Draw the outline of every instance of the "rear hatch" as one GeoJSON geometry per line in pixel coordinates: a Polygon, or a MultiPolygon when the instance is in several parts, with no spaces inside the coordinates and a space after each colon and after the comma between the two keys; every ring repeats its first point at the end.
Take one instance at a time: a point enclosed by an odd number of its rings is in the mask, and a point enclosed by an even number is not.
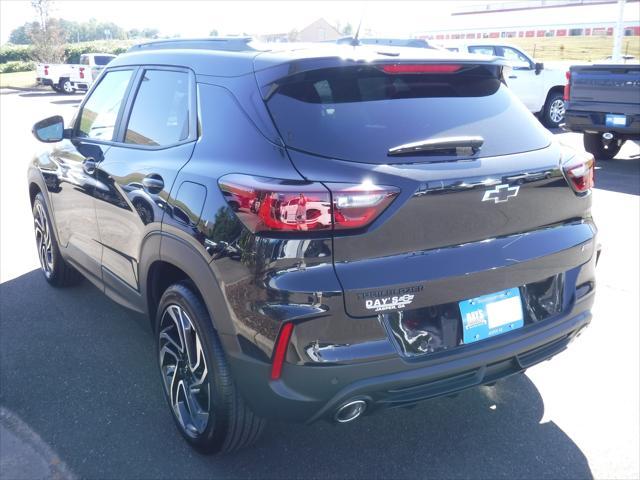
{"type": "Polygon", "coordinates": [[[570,102],[631,103],[640,104],[640,96],[638,92],[640,85],[640,65],[587,65],[571,67],[570,90],[570,102]]]}
{"type": "Polygon", "coordinates": [[[353,316],[366,316],[374,313],[366,304],[367,295],[390,297],[413,291],[411,309],[471,297],[545,278],[551,270],[569,268],[560,261],[550,268],[529,268],[528,275],[507,278],[501,270],[490,278],[471,275],[547,255],[587,240],[593,232],[579,223],[591,200],[575,196],[560,171],[561,150],[548,133],[501,81],[501,66],[481,56],[470,60],[403,61],[384,58],[361,64],[346,63],[296,72],[268,85],[262,83],[270,113],[286,144],[293,164],[307,180],[334,184],[342,182],[399,188],[400,194],[372,224],[359,231],[333,234],[335,270],[344,289],[346,311],[353,316]],[[531,243],[530,231],[576,222],[576,229],[558,239],[544,244],[531,243]],[[493,239],[521,233],[508,247],[493,239]],[[459,283],[440,282],[455,277],[459,283]],[[474,243],[474,248],[459,248],[474,243]]]}

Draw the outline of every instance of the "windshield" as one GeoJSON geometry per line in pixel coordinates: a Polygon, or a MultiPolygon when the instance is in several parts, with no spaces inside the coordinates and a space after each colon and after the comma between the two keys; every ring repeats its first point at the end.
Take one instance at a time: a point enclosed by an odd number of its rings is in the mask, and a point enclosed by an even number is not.
{"type": "Polygon", "coordinates": [[[386,152],[399,145],[429,139],[470,135],[483,137],[484,143],[477,157],[494,156],[545,148],[550,142],[548,133],[499,79],[493,67],[481,66],[466,68],[457,73],[389,74],[376,67],[369,66],[315,70],[295,75],[284,81],[268,101],[268,107],[285,142],[290,147],[322,156],[369,163],[393,163],[412,161],[405,159],[389,158],[386,152]]]}

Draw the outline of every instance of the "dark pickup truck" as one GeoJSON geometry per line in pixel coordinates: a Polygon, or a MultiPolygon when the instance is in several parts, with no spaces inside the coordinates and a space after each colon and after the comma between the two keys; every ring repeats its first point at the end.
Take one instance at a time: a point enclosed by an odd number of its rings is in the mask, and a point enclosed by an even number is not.
{"type": "Polygon", "coordinates": [[[626,140],[640,140],[640,64],[629,65],[623,64],[608,65],[588,65],[572,66],[567,74],[568,82],[565,88],[565,100],[566,104],[565,129],[576,132],[584,132],[584,148],[598,159],[613,159],[626,140]]]}

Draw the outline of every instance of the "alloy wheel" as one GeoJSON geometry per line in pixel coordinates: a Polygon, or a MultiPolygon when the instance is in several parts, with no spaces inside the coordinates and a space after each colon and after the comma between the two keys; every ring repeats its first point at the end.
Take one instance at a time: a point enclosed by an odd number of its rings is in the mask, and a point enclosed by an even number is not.
{"type": "Polygon", "coordinates": [[[555,99],[551,104],[549,110],[549,116],[551,120],[555,123],[560,123],[564,119],[565,113],[565,102],[561,99],[555,99]]]}
{"type": "Polygon", "coordinates": [[[43,207],[41,203],[37,202],[36,205],[34,215],[34,227],[38,254],[42,270],[44,271],[45,275],[50,276],[53,272],[54,266],[52,242],[49,223],[43,207]]]}
{"type": "Polygon", "coordinates": [[[170,304],[163,312],[159,330],[159,360],[165,390],[170,401],[175,417],[186,434],[192,437],[202,434],[208,425],[211,399],[211,388],[205,356],[199,336],[187,312],[180,305],[170,304]]]}
{"type": "Polygon", "coordinates": [[[63,83],[63,87],[62,87],[65,93],[73,93],[74,90],[72,84],[69,80],[68,80],[63,83]]]}

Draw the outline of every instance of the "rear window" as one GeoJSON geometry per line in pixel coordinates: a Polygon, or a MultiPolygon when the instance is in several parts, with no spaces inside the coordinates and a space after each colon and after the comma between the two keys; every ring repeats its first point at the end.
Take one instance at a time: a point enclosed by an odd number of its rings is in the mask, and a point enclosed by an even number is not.
{"type": "Polygon", "coordinates": [[[409,74],[388,74],[375,67],[332,68],[302,73],[286,79],[266,103],[287,146],[311,153],[334,158],[370,163],[404,163],[408,161],[440,160],[436,157],[406,159],[387,156],[388,149],[421,140],[458,136],[482,136],[485,142],[477,156],[486,157],[542,149],[550,143],[550,135],[497,77],[496,66],[476,66],[453,73],[409,74]]]}
{"type": "Polygon", "coordinates": [[[110,61],[112,61],[114,57],[111,56],[97,55],[95,56],[94,57],[94,61],[96,65],[101,66],[107,65],[110,61]]]}

